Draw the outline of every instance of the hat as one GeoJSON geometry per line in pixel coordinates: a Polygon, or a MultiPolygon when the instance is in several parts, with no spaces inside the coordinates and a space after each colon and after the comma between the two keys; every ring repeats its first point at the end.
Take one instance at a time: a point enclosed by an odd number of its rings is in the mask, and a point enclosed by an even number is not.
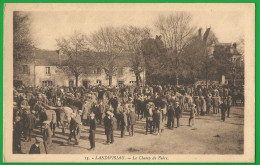
{"type": "Polygon", "coordinates": [[[42,123],[44,124],[50,124],[50,122],[52,122],[47,120],[42,123]]]}
{"type": "Polygon", "coordinates": [[[33,111],[30,112],[33,114],[37,113],[33,110],[33,111]]]}
{"type": "Polygon", "coordinates": [[[36,143],[40,143],[43,142],[43,139],[39,137],[37,137],[35,138],[36,142],[36,143]]]}
{"type": "Polygon", "coordinates": [[[193,104],[192,107],[196,107],[196,104],[193,104]]]}
{"type": "Polygon", "coordinates": [[[78,113],[82,113],[82,110],[78,110],[78,113]]]}
{"type": "Polygon", "coordinates": [[[95,117],[95,114],[92,112],[90,115],[90,117],[95,117]]]}

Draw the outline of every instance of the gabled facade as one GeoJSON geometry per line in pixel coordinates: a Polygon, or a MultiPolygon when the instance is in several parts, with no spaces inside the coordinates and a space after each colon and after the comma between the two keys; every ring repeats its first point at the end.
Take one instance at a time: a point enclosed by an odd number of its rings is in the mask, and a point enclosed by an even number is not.
{"type": "MultiPolygon", "coordinates": [[[[35,51],[35,59],[33,63],[23,65],[24,69],[23,74],[19,76],[21,81],[26,85],[31,86],[50,86],[54,85],[63,86],[75,86],[76,82],[75,81],[75,77],[67,74],[62,70],[57,65],[64,56],[58,51],[39,50],[39,49],[35,51]]],[[[79,77],[78,82],[78,86],[87,86],[92,85],[90,86],[103,85],[109,85],[109,80],[103,68],[98,68],[100,67],[95,68],[87,66],[84,66],[85,70],[79,77]]],[[[119,64],[115,73],[112,79],[112,86],[123,85],[136,85],[136,77],[134,73],[129,65],[129,62],[123,62],[120,58],[119,64]]],[[[142,80],[141,84],[145,84],[145,74],[144,72],[140,74],[142,80]]]]}

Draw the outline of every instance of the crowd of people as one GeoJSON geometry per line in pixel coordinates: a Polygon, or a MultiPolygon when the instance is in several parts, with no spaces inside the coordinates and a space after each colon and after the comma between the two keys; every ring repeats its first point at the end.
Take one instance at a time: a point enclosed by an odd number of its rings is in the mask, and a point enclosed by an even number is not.
{"type": "Polygon", "coordinates": [[[63,87],[57,86],[35,87],[26,87],[22,85],[14,88],[13,93],[14,104],[13,109],[13,153],[22,153],[21,140],[23,139],[27,142],[32,140],[33,129],[40,127],[41,136],[36,136],[35,143],[31,146],[29,154],[37,154],[41,153],[39,144],[43,143],[45,152],[47,154],[52,145],[52,137],[55,136],[56,127],[62,128],[62,134],[68,129],[69,133],[67,144],[71,144],[74,137],[74,144],[79,145],[82,125],[89,127],[89,138],[91,150],[95,150],[95,136],[97,125],[101,125],[104,129],[106,136],[107,144],[114,144],[114,131],[119,130],[123,139],[127,131],[130,136],[134,136],[136,121],[141,120],[146,122],[145,130],[146,136],[148,133],[158,135],[162,133],[165,128],[172,129],[180,127],[180,119],[185,111],[189,113],[189,119],[187,122],[190,126],[195,125],[195,116],[204,116],[212,113],[214,114],[221,113],[221,120],[225,122],[225,116],[230,117],[230,107],[237,104],[237,100],[240,100],[240,104],[244,104],[243,86],[233,87],[223,85],[197,86],[192,86],[178,87],[171,85],[153,85],[140,87],[132,86],[108,87],[104,86],[82,87],[63,87]]]}

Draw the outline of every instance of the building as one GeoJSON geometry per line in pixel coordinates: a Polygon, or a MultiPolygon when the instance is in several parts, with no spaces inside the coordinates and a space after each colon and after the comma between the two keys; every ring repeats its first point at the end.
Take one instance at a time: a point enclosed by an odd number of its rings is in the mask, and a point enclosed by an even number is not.
{"type": "Polygon", "coordinates": [[[230,68],[230,73],[225,75],[222,75],[221,78],[221,84],[228,84],[239,85],[243,85],[244,83],[244,64],[243,55],[238,52],[237,49],[237,44],[235,43],[219,43],[214,45],[214,51],[223,53],[228,56],[229,59],[231,63],[230,68]]]}
{"type": "MultiPolygon", "coordinates": [[[[58,64],[62,59],[64,55],[58,51],[53,51],[36,49],[34,53],[35,60],[31,63],[22,65],[23,69],[19,77],[19,81],[26,85],[31,86],[50,86],[54,85],[65,86],[76,86],[75,77],[76,76],[70,75],[60,68],[58,64]]],[[[116,62],[115,64],[117,69],[112,77],[112,86],[123,85],[136,85],[136,77],[130,66],[130,62],[126,57],[121,57],[115,60],[116,62]]],[[[91,67],[86,64],[83,66],[84,70],[82,74],[78,77],[78,86],[86,86],[93,85],[91,86],[101,85],[105,85],[105,86],[109,85],[109,78],[106,74],[104,69],[100,67],[91,67]]],[[[141,80],[141,84],[145,84],[145,72],[140,73],[141,80]]]]}

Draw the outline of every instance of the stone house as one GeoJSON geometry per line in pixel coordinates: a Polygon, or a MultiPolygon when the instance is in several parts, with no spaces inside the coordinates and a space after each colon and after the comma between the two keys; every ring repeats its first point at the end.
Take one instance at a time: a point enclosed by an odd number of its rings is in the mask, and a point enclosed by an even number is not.
{"type": "MultiPolygon", "coordinates": [[[[66,73],[61,69],[57,65],[62,58],[62,54],[57,51],[44,50],[36,49],[34,53],[35,60],[31,63],[22,65],[22,71],[19,77],[19,81],[26,85],[31,86],[49,86],[53,85],[66,86],[75,86],[75,77],[66,73]]],[[[123,85],[136,85],[136,77],[130,66],[130,61],[125,58],[121,58],[116,60],[116,66],[117,70],[112,78],[112,86],[123,85]]],[[[86,65],[83,73],[79,77],[78,82],[78,86],[86,86],[93,85],[91,86],[102,85],[109,85],[109,80],[103,68],[99,67],[91,67],[86,65]]],[[[145,72],[142,72],[140,75],[142,81],[141,84],[145,84],[145,72]]]]}

